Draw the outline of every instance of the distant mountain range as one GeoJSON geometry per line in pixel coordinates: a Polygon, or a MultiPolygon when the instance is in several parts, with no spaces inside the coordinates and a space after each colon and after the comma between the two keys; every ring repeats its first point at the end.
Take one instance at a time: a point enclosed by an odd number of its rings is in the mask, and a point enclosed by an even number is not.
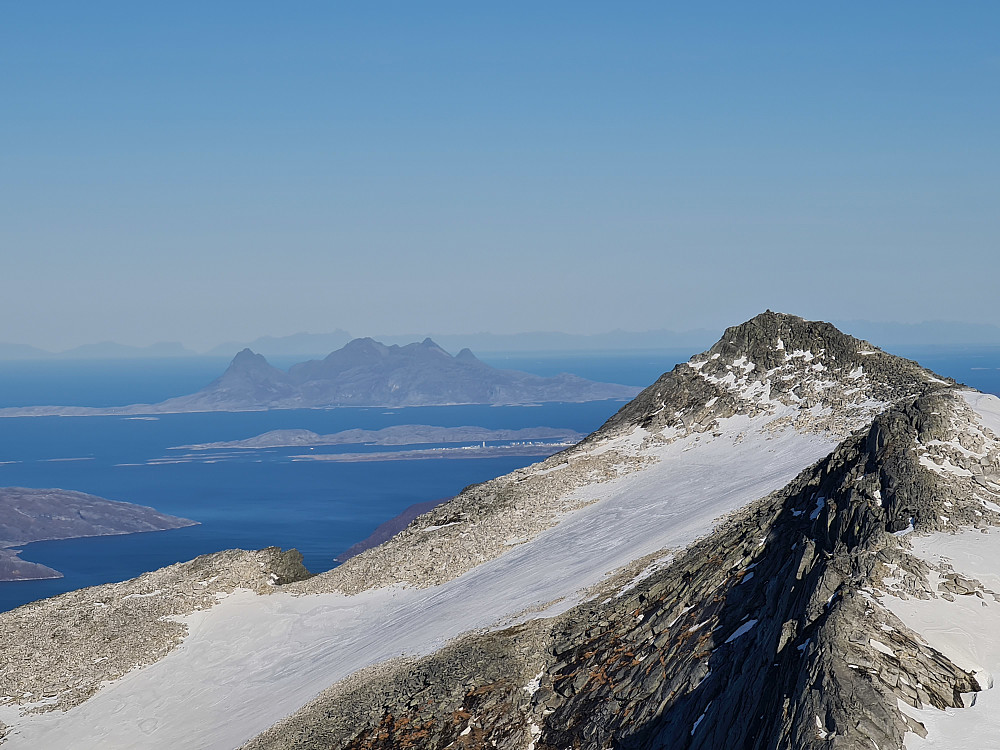
{"type": "Polygon", "coordinates": [[[338,406],[406,406],[460,404],[502,404],[532,402],[570,401],[576,402],[632,397],[641,389],[629,386],[595,382],[565,373],[549,378],[512,370],[501,370],[482,363],[467,347],[453,357],[429,338],[420,343],[387,346],[370,338],[352,340],[321,360],[311,360],[293,365],[287,373],[270,365],[263,356],[247,349],[238,353],[222,376],[197,393],[165,401],[157,406],[164,411],[206,411],[257,408],[300,408],[338,406]]]}
{"type": "MultiPolygon", "coordinates": [[[[707,346],[717,339],[720,331],[707,329],[680,331],[660,329],[647,331],[616,330],[597,334],[572,334],[556,332],[527,332],[512,334],[487,333],[378,336],[378,340],[388,345],[404,345],[412,341],[431,338],[444,348],[454,352],[469,347],[481,353],[506,352],[572,352],[644,350],[689,348],[693,351],[707,346]]],[[[141,347],[106,342],[83,345],[66,351],[54,352],[24,344],[0,343],[0,360],[168,358],[201,356],[229,357],[246,348],[267,357],[321,357],[353,339],[347,331],[336,329],[328,333],[298,333],[286,336],[265,336],[246,342],[227,342],[202,352],[192,350],[177,342],[161,342],[141,347]]],[[[971,345],[1000,346],[1000,326],[984,323],[967,323],[947,321],[927,321],[913,324],[862,320],[843,320],[832,322],[847,333],[883,346],[903,347],[927,345],[971,345]]]]}
{"type": "Polygon", "coordinates": [[[464,404],[489,404],[494,405],[551,402],[581,402],[633,398],[641,389],[637,387],[591,381],[565,372],[548,378],[515,370],[497,369],[479,360],[468,348],[453,357],[429,338],[419,343],[387,346],[370,338],[354,340],[320,360],[309,360],[294,365],[286,372],[271,365],[265,357],[248,349],[239,352],[219,378],[195,393],[157,403],[110,407],[37,406],[0,409],[0,416],[84,416],[229,411],[352,406],[378,406],[393,407],[464,404]]]}
{"type": "Polygon", "coordinates": [[[0,360],[30,360],[75,359],[81,360],[110,359],[166,358],[198,356],[198,353],[186,348],[178,342],[161,342],[142,347],[132,346],[109,342],[82,345],[72,349],[59,352],[52,352],[28,345],[20,344],[0,343],[0,360]]]}

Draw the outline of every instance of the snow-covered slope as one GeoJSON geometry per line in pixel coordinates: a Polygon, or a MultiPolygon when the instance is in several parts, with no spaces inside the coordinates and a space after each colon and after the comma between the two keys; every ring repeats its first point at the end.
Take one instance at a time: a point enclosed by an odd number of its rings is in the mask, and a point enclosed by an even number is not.
{"type": "MultiPolygon", "coordinates": [[[[23,707],[39,696],[12,696],[0,717],[11,728],[3,745],[11,748],[236,747],[292,713],[333,684],[363,668],[397,657],[430,654],[457,636],[474,631],[497,632],[516,623],[570,616],[581,602],[612,601],[669,578],[674,559],[691,559],[692,544],[711,545],[726,518],[770,497],[769,525],[780,511],[788,523],[835,529],[838,503],[800,488],[854,464],[858,439],[837,448],[853,431],[867,430],[876,416],[921,397],[951,399],[955,384],[824,325],[769,312],[730,330],[714,348],[662,377],[583,443],[536,465],[473,488],[417,520],[396,538],[324,575],[278,587],[268,596],[237,590],[212,607],[186,615],[187,637],[164,657],[109,681],[91,698],[65,710],[23,714],[23,707]]],[[[962,472],[939,456],[970,458],[944,439],[923,447],[926,473],[952,480],[962,472]]],[[[719,638],[720,647],[752,642],[766,625],[755,617],[719,638]]],[[[746,555],[762,555],[772,546],[774,531],[761,520],[760,538],[749,540],[746,555]]],[[[931,523],[915,510],[908,520],[919,528],[945,528],[970,516],[967,507],[948,521],[931,523]]],[[[70,680],[101,680],[100,670],[83,665],[70,680]]],[[[531,747],[544,730],[534,723],[524,742],[511,740],[513,747],[531,747]]],[[[886,497],[888,524],[899,526],[900,510],[886,497]]],[[[780,546],[782,555],[802,555],[802,541],[780,546]]],[[[892,431],[888,423],[867,438],[875,446],[892,431]]],[[[0,628],[12,628],[24,612],[0,616],[0,628]]],[[[754,578],[748,567],[727,587],[754,578]]],[[[994,408],[967,396],[979,414],[994,408]]],[[[818,736],[830,733],[817,714],[818,736]]],[[[58,690],[47,702],[61,704],[58,690]]],[[[149,627],[139,618],[131,627],[149,627]]]]}
{"type": "MultiPolygon", "coordinates": [[[[983,523],[951,529],[945,515],[946,528],[933,534],[911,538],[913,555],[927,564],[926,597],[884,595],[883,603],[908,626],[961,667],[975,673],[980,686],[991,688],[1000,676],[1000,528],[983,523]]],[[[972,412],[947,441],[935,441],[930,457],[923,453],[921,462],[951,485],[949,496],[963,498],[983,520],[1000,514],[1000,477],[996,461],[1000,448],[1000,398],[969,391],[962,393],[972,412]]],[[[925,724],[927,735],[909,734],[906,739],[906,750],[964,750],[968,748],[1000,749],[1000,692],[989,689],[965,697],[967,708],[952,708],[942,711],[928,707],[920,710],[901,703],[901,709],[925,724]]],[[[952,508],[957,500],[949,500],[952,508]]]]}

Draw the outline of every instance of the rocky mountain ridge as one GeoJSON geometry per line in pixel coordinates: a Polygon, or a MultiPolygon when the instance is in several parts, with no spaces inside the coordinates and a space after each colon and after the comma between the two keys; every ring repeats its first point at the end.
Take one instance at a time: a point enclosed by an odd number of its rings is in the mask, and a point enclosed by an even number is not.
{"type": "MultiPolygon", "coordinates": [[[[995,617],[1000,586],[919,551],[914,539],[1000,538],[1000,403],[817,322],[769,312],[728,330],[716,346],[660,378],[580,444],[525,469],[473,487],[418,518],[392,539],[317,577],[293,572],[256,588],[271,594],[205,598],[196,633],[180,628],[149,644],[157,664],[139,668],[127,687],[111,684],[65,714],[29,719],[10,709],[0,715],[13,727],[7,741],[13,749],[72,736],[80,747],[99,747],[140,737],[148,748],[192,744],[247,748],[488,748],[548,750],[567,748],[915,748],[922,735],[948,737],[935,713],[989,723],[990,686],[991,657],[957,648],[903,605],[922,604],[944,614],[970,599],[982,605],[964,620],[995,617]],[[185,655],[221,651],[231,662],[207,665],[185,655]],[[215,695],[210,713],[183,695],[215,695]],[[219,711],[233,711],[240,723],[218,726],[219,711]],[[238,650],[223,639],[232,627],[241,632],[238,650]],[[239,678],[220,689],[220,669],[239,678]]],[[[200,574],[179,567],[139,593],[168,600],[135,619],[118,600],[99,625],[82,627],[59,645],[60,654],[82,651],[73,638],[112,641],[120,628],[156,634],[159,612],[181,591],[200,586],[200,574]]],[[[96,691],[93,659],[60,662],[77,692],[51,689],[51,706],[74,705],[68,697],[96,691]]],[[[93,598],[78,592],[38,605],[85,613],[93,598]]],[[[53,671],[26,676],[15,690],[32,693],[53,671]]],[[[26,620],[24,608],[0,617],[0,633],[26,620]]],[[[55,647],[36,640],[32,646],[47,654],[55,647]]]]}

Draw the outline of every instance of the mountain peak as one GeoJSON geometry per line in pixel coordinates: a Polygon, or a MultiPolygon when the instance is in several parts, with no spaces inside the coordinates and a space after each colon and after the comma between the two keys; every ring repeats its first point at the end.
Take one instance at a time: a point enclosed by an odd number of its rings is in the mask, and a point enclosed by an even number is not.
{"type": "Polygon", "coordinates": [[[751,417],[766,414],[790,420],[800,431],[824,430],[846,435],[891,405],[938,388],[954,386],[956,381],[938,376],[910,360],[895,356],[842,332],[831,324],[768,310],[741,324],[728,328],[714,346],[667,373],[608,422],[610,427],[665,425],[706,429],[719,419],[740,414],[751,417]]]}
{"type": "Polygon", "coordinates": [[[341,349],[371,349],[383,346],[381,343],[370,337],[363,337],[353,339],[346,343],[341,349]]]}
{"type": "Polygon", "coordinates": [[[245,348],[236,354],[230,364],[230,369],[236,368],[242,369],[265,366],[269,368],[272,367],[263,356],[254,352],[249,348],[245,348]]]}
{"type": "Polygon", "coordinates": [[[821,321],[809,321],[797,316],[767,310],[741,324],[728,328],[720,339],[707,353],[730,361],[744,356],[761,368],[769,369],[782,365],[794,352],[810,353],[815,357],[847,361],[861,351],[868,352],[867,356],[882,352],[872,345],[843,333],[831,324],[821,321]]]}

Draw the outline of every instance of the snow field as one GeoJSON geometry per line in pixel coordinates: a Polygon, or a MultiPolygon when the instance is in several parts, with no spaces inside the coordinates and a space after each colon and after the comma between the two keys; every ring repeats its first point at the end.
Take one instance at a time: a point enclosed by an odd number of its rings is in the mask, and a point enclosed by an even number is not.
{"type": "Polygon", "coordinates": [[[660,459],[645,469],[573,491],[586,500],[600,500],[567,515],[559,524],[456,579],[429,589],[390,587],[350,596],[323,594],[295,597],[279,592],[265,597],[238,591],[212,609],[188,617],[191,632],[183,644],[158,663],[130,673],[71,711],[18,717],[8,710],[0,718],[13,727],[6,748],[72,747],[79,750],[140,747],[149,750],[183,747],[231,750],[302,706],[331,684],[368,665],[403,654],[428,654],[461,632],[500,625],[533,609],[532,617],[558,614],[580,601],[584,591],[628,563],[665,548],[680,549],[711,530],[716,519],[781,487],[836,446],[832,436],[766,428],[780,413],[751,419],[742,415],[721,421],[716,434],[689,435],[670,444],[644,448],[626,439],[639,453],[660,459]]]}

